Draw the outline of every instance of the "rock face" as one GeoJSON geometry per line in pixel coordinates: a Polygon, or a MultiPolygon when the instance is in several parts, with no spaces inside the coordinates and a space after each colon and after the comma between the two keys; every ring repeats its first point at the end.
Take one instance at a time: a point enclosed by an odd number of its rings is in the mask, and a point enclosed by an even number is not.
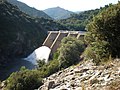
{"type": "Polygon", "coordinates": [[[64,70],[58,72],[48,77],[43,80],[44,84],[37,90],[120,90],[120,60],[118,59],[117,59],[112,62],[110,62],[105,65],[103,65],[97,66],[92,63],[92,61],[85,61],[80,64],[76,66],[72,66],[64,70]]]}

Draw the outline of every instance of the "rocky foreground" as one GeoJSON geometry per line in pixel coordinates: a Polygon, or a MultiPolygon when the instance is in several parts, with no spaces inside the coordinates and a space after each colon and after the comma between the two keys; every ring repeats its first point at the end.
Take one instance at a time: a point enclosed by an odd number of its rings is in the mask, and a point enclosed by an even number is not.
{"type": "Polygon", "coordinates": [[[93,63],[92,64],[92,60],[90,61],[86,61],[82,62],[79,64],[75,66],[72,66],[64,70],[58,72],[44,79],[43,82],[44,84],[37,90],[120,90],[120,60],[118,59],[117,59],[113,61],[110,61],[107,63],[103,65],[97,66],[93,63]]]}

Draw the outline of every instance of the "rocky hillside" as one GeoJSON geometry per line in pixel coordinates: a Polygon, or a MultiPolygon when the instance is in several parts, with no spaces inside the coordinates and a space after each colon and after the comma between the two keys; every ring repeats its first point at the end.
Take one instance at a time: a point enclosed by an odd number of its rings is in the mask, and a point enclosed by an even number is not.
{"type": "Polygon", "coordinates": [[[48,19],[52,19],[52,18],[42,11],[36,9],[28,6],[28,5],[25,4],[16,0],[6,0],[9,2],[14,5],[16,5],[19,9],[25,13],[26,13],[34,17],[40,17],[38,18],[43,17],[48,19]]]}
{"type": "Polygon", "coordinates": [[[43,11],[51,17],[57,20],[61,19],[65,19],[70,17],[71,14],[73,14],[73,12],[69,11],[59,7],[54,7],[56,8],[49,8],[43,11]]]}
{"type": "Polygon", "coordinates": [[[42,25],[38,22],[36,22],[36,20],[32,18],[28,15],[22,12],[16,7],[9,3],[4,0],[0,0],[0,66],[7,61],[12,58],[21,57],[27,55],[33,51],[33,50],[41,45],[47,33],[47,32],[42,25]]]}
{"type": "Polygon", "coordinates": [[[72,66],[64,70],[58,72],[48,77],[43,80],[44,84],[45,85],[43,85],[38,89],[41,90],[120,90],[120,59],[116,59],[116,60],[110,62],[110,60],[108,63],[98,66],[95,65],[92,61],[93,60],[89,61],[86,61],[82,62],[79,64],[75,66],[72,66]]]}

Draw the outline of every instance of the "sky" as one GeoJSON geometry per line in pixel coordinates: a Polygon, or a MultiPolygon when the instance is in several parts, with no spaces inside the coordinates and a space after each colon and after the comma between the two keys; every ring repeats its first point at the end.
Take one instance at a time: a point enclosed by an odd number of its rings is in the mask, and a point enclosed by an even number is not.
{"type": "Polygon", "coordinates": [[[58,6],[67,10],[76,12],[77,11],[82,11],[94,9],[102,7],[104,7],[104,6],[109,4],[110,3],[116,4],[118,1],[119,0],[17,0],[25,3],[26,3],[26,4],[39,10],[44,10],[48,8],[57,7],[58,7],[58,6]]]}

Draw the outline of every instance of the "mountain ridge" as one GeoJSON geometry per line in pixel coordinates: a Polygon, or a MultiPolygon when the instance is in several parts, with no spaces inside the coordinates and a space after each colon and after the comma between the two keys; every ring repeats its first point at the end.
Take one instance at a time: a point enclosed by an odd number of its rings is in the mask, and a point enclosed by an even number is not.
{"type": "Polygon", "coordinates": [[[67,10],[64,9],[60,7],[51,7],[53,8],[49,8],[44,10],[43,11],[51,17],[55,19],[56,20],[61,19],[65,19],[70,17],[72,13],[73,15],[74,12],[67,10]]]}
{"type": "Polygon", "coordinates": [[[7,0],[8,2],[16,6],[22,11],[25,13],[26,13],[34,17],[42,18],[41,17],[48,19],[52,19],[52,18],[42,11],[41,11],[29,6],[22,2],[15,0],[7,0]]]}

